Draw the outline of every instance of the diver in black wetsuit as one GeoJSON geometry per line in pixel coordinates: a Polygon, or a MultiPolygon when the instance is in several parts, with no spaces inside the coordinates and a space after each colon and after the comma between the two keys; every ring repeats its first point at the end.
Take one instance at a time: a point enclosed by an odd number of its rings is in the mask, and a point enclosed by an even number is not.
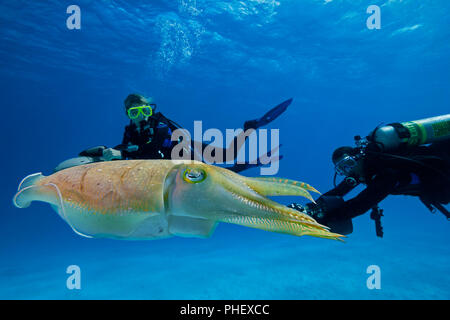
{"type": "MultiPolygon", "coordinates": [[[[181,128],[178,124],[167,118],[159,112],[155,113],[156,105],[150,100],[138,94],[130,94],[124,102],[126,114],[130,119],[130,124],[126,127],[122,143],[114,148],[104,148],[102,151],[102,159],[108,161],[118,159],[171,159],[172,150],[179,141],[172,141],[171,136],[174,131],[181,128]]],[[[269,123],[275,119],[286,110],[293,99],[289,99],[271,110],[259,119],[246,121],[244,125],[244,131],[240,134],[245,135],[245,139],[239,139],[235,137],[231,148],[234,148],[234,156],[236,159],[237,153],[241,146],[236,142],[246,140],[248,136],[244,133],[249,129],[256,129],[269,123]]],[[[236,164],[228,169],[238,172],[261,164],[260,160],[255,164],[236,164]]],[[[225,159],[226,150],[223,150],[224,162],[230,159],[225,159]]],[[[202,144],[203,149],[209,144],[202,144]]],[[[83,153],[79,155],[88,155],[83,153]]]]}
{"type": "Polygon", "coordinates": [[[305,212],[322,224],[329,226],[334,233],[348,234],[353,231],[352,219],[372,209],[371,217],[375,222],[377,236],[382,237],[383,233],[380,219],[383,215],[383,210],[378,207],[378,203],[390,195],[406,195],[417,196],[431,211],[438,209],[450,220],[450,214],[444,205],[449,203],[450,199],[450,115],[400,124],[398,123],[375,129],[371,135],[364,139],[359,136],[355,137],[357,147],[342,147],[335,150],[332,157],[336,173],[345,177],[341,183],[331,190],[322,195],[315,203],[309,203],[304,206],[294,203],[290,207],[305,212]],[[366,188],[354,198],[346,201],[342,198],[360,184],[365,184],[366,188]],[[419,144],[433,142],[427,146],[419,144]]]}

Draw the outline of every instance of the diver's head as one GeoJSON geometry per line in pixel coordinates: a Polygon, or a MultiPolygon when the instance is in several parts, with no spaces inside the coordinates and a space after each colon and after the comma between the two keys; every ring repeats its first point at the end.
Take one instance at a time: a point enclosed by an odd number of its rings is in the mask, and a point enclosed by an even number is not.
{"type": "Polygon", "coordinates": [[[156,108],[156,104],[154,103],[152,98],[147,98],[139,94],[132,94],[128,95],[124,102],[125,107],[125,111],[127,115],[131,120],[137,124],[144,120],[148,120],[147,119],[154,114],[153,113],[156,108]]]}
{"type": "Polygon", "coordinates": [[[338,148],[334,151],[332,156],[332,160],[335,166],[336,173],[344,176],[358,178],[358,180],[362,180],[364,176],[363,167],[363,161],[359,153],[358,149],[346,146],[338,148]]]}

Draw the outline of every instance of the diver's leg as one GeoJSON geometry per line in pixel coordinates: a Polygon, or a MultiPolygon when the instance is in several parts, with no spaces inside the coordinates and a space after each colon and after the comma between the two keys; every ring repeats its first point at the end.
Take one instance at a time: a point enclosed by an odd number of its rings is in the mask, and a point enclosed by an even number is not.
{"type": "MultiPolygon", "coordinates": [[[[292,97],[276,106],[270,110],[264,115],[258,119],[246,121],[244,124],[244,131],[240,133],[237,137],[235,137],[230,145],[227,150],[230,150],[230,148],[233,148],[233,152],[234,158],[232,159],[227,159],[228,161],[236,159],[238,150],[240,150],[245,142],[252,133],[253,131],[270,123],[280,116],[281,114],[285,112],[288,107],[292,102],[292,97]]],[[[265,156],[270,156],[269,154],[265,156]]]]}
{"type": "MultiPolygon", "coordinates": [[[[250,135],[257,129],[268,124],[273,121],[281,115],[287,108],[292,102],[292,98],[283,102],[270,110],[262,117],[258,119],[246,121],[244,124],[244,130],[234,137],[232,141],[227,148],[214,147],[214,149],[222,154],[222,161],[223,163],[231,161],[236,159],[238,152],[242,147],[245,143],[250,135]]],[[[241,171],[249,168],[245,166],[236,166],[234,171],[239,172],[235,170],[241,171]]],[[[209,146],[209,144],[202,143],[202,154],[207,146],[209,146]]],[[[269,154],[264,156],[271,156],[269,154]]],[[[215,156],[213,153],[213,157],[215,156]]],[[[251,165],[252,167],[255,165],[251,165]]]]}
{"type": "MultiPolygon", "coordinates": [[[[211,147],[212,149],[211,156],[216,160],[216,152],[222,155],[221,160],[220,158],[221,163],[227,163],[225,162],[236,160],[238,152],[246,142],[248,138],[255,130],[251,129],[245,132],[243,131],[233,138],[233,141],[229,144],[227,148],[215,147],[217,146],[211,147]]],[[[202,156],[205,152],[205,149],[212,143],[202,143],[202,156]]],[[[195,144],[199,142],[192,141],[192,147],[195,151],[195,144]]]]}

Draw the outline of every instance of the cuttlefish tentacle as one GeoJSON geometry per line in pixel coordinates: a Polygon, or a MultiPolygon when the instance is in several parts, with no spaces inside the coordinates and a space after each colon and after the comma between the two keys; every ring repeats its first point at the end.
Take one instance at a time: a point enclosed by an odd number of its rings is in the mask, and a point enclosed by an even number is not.
{"type": "Polygon", "coordinates": [[[221,220],[224,222],[242,225],[244,226],[261,229],[274,232],[283,233],[300,236],[305,235],[309,235],[322,238],[337,240],[342,241],[342,235],[334,233],[332,233],[325,229],[323,229],[299,222],[282,220],[276,219],[272,219],[260,218],[252,216],[234,216],[221,220]]]}
{"type": "Polygon", "coordinates": [[[268,196],[302,196],[314,201],[307,190],[315,190],[314,188],[302,182],[287,179],[271,178],[250,178],[239,175],[231,171],[220,168],[219,171],[229,179],[241,182],[232,184],[230,191],[236,193],[238,198],[243,199],[243,195],[246,194],[246,201],[254,201],[271,211],[277,213],[276,219],[282,217],[293,220],[308,223],[326,228],[328,228],[319,224],[311,217],[298,211],[280,204],[265,197],[268,196]]]}
{"type": "MultiPolygon", "coordinates": [[[[306,225],[315,226],[321,228],[328,229],[328,227],[318,224],[314,219],[307,215],[285,206],[279,204],[269,199],[265,198],[259,200],[252,199],[238,194],[234,194],[235,198],[241,201],[248,206],[252,206],[258,209],[257,214],[261,217],[265,218],[282,220],[296,222],[300,222],[306,225]],[[264,211],[268,214],[263,214],[264,211]]],[[[248,210],[245,212],[248,213],[248,210]]]]}
{"type": "MultiPolygon", "coordinates": [[[[240,207],[228,207],[225,215],[217,215],[217,220],[222,222],[233,223],[266,230],[299,235],[311,235],[319,237],[339,240],[343,236],[329,232],[327,227],[317,223],[314,219],[309,216],[291,208],[279,204],[265,197],[265,195],[297,195],[304,196],[304,189],[315,190],[314,188],[304,183],[283,179],[281,184],[278,180],[262,178],[263,179],[245,177],[220,167],[215,167],[215,171],[220,172],[222,177],[221,181],[221,185],[233,199],[237,200],[243,205],[240,207]]],[[[235,200],[229,202],[235,204],[235,200]]]]}
{"type": "MultiPolygon", "coordinates": [[[[270,218],[298,221],[315,225],[319,225],[314,219],[309,216],[291,208],[281,205],[276,202],[269,199],[259,192],[258,191],[262,188],[254,188],[253,182],[251,178],[239,176],[238,181],[241,183],[224,184],[224,187],[232,194],[234,198],[244,203],[248,207],[254,207],[258,209],[257,214],[260,216],[270,218]]],[[[277,195],[292,195],[291,193],[283,194],[278,192],[277,195]]],[[[229,175],[227,176],[236,178],[236,173],[235,175],[229,175]]],[[[300,192],[294,195],[304,195],[300,192]]],[[[249,212],[247,207],[245,212],[249,212]]]]}
{"type": "Polygon", "coordinates": [[[266,185],[267,187],[267,193],[263,191],[264,195],[276,195],[280,194],[285,195],[296,195],[296,193],[302,190],[311,191],[316,193],[321,194],[320,192],[310,185],[306,183],[298,181],[287,179],[272,177],[257,177],[253,178],[249,178],[256,184],[260,182],[264,182],[263,186],[266,185]]]}
{"type": "Polygon", "coordinates": [[[245,205],[244,214],[229,215],[219,220],[223,222],[238,224],[250,227],[262,229],[269,231],[299,235],[311,235],[324,238],[340,240],[341,235],[329,232],[327,227],[317,223],[314,219],[309,216],[291,208],[281,205],[269,199],[264,197],[264,195],[297,195],[304,196],[302,191],[304,187],[301,182],[289,180],[290,185],[286,188],[286,178],[280,184],[277,178],[276,181],[264,178],[259,181],[254,178],[243,177],[233,172],[222,171],[220,172],[229,178],[238,180],[242,183],[235,183],[230,186],[225,185],[229,190],[233,197],[241,202],[245,205]],[[248,209],[253,206],[257,211],[254,214],[248,209]]]}
{"type": "Polygon", "coordinates": [[[287,179],[272,177],[247,177],[241,176],[235,173],[228,170],[221,168],[222,173],[234,179],[240,180],[253,190],[257,192],[263,196],[302,196],[306,198],[315,203],[314,199],[312,197],[309,192],[310,191],[320,194],[315,188],[308,184],[303,182],[287,179]]]}
{"type": "Polygon", "coordinates": [[[13,200],[16,207],[25,208],[33,201],[42,201],[50,203],[75,232],[83,236],[116,238],[121,239],[154,239],[172,236],[206,237],[211,235],[218,222],[232,223],[255,228],[300,236],[305,235],[340,240],[341,235],[330,232],[327,227],[319,224],[312,217],[282,205],[266,197],[270,195],[298,195],[312,199],[309,192],[316,190],[304,183],[284,179],[262,178],[247,178],[225,169],[194,161],[148,160],[128,160],[126,161],[100,162],[65,169],[46,177],[41,174],[30,175],[20,183],[18,192],[13,200]]]}

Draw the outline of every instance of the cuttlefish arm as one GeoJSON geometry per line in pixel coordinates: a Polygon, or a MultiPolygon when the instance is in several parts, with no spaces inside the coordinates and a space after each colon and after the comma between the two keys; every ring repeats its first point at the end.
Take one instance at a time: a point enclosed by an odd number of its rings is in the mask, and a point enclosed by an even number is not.
{"type": "Polygon", "coordinates": [[[270,178],[247,178],[225,169],[194,161],[148,160],[129,160],[125,161],[101,162],[65,169],[47,177],[38,174],[29,176],[21,183],[13,202],[18,207],[26,207],[33,201],[42,201],[50,203],[64,220],[79,234],[92,237],[106,237],[122,239],[153,239],[171,236],[206,237],[211,235],[218,222],[232,223],[255,228],[300,236],[305,235],[340,240],[341,235],[329,232],[328,228],[317,223],[313,218],[273,201],[265,196],[274,195],[299,195],[308,197],[310,191],[316,190],[306,184],[289,180],[278,180],[270,178]]]}
{"type": "Polygon", "coordinates": [[[250,187],[261,195],[266,196],[301,196],[306,198],[315,203],[314,200],[309,192],[314,192],[320,194],[315,188],[308,184],[303,182],[293,180],[274,177],[246,177],[238,175],[231,171],[221,169],[223,174],[228,176],[233,179],[237,179],[241,181],[250,187]]]}
{"type": "Polygon", "coordinates": [[[263,195],[267,196],[286,195],[296,195],[303,196],[313,201],[314,201],[310,195],[308,191],[314,192],[320,194],[322,194],[309,184],[303,182],[287,179],[271,177],[258,177],[256,178],[248,178],[253,188],[263,195]],[[308,192],[305,194],[302,192],[308,192]]]}

